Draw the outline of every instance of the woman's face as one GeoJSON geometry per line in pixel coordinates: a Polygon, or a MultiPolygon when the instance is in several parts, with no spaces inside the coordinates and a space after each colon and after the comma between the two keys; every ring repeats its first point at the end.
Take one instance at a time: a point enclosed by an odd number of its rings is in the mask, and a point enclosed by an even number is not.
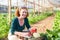
{"type": "Polygon", "coordinates": [[[21,19],[22,18],[26,18],[27,14],[27,10],[25,9],[21,9],[20,14],[21,19]]]}

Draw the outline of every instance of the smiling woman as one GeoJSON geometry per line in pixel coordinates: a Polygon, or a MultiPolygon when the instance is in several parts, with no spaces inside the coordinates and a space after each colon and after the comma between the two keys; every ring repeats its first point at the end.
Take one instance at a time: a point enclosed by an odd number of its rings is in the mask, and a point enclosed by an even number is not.
{"type": "Polygon", "coordinates": [[[26,7],[21,7],[21,8],[16,10],[15,15],[18,17],[14,18],[14,20],[12,21],[11,28],[10,28],[10,31],[8,37],[9,40],[11,40],[11,39],[15,39],[16,36],[17,40],[20,39],[24,40],[24,38],[21,36],[28,35],[28,32],[27,33],[23,33],[24,28],[25,29],[25,25],[26,27],[29,31],[30,25],[29,25],[29,22],[27,17],[28,17],[28,9],[26,7]],[[24,34],[24,35],[23,34],[24,34]],[[14,35],[14,36],[13,35],[14,35]],[[13,37],[12,36],[13,36],[13,37]],[[12,37],[12,38],[11,38],[12,37]],[[14,37],[14,38],[13,38],[14,37]],[[22,38],[21,37],[22,37],[22,38]]]}

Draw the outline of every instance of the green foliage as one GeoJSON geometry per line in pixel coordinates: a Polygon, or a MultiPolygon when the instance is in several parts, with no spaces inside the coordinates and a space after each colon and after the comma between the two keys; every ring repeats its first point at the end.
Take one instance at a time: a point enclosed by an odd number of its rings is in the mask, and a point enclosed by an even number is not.
{"type": "Polygon", "coordinates": [[[47,35],[46,33],[41,33],[40,35],[43,39],[44,37],[44,40],[48,40],[47,35]]]}
{"type": "MultiPolygon", "coordinates": [[[[0,16],[0,39],[5,38],[8,34],[8,33],[10,26],[8,24],[8,17],[7,19],[8,15],[9,14],[4,13],[6,14],[1,13],[0,16]]],[[[32,24],[44,19],[50,15],[52,14],[49,13],[42,13],[39,15],[34,16],[34,18],[30,13],[30,16],[28,17],[30,24],[32,24]]],[[[12,19],[15,17],[13,13],[12,15],[12,19]]]]}
{"type": "Polygon", "coordinates": [[[9,28],[9,26],[7,22],[7,14],[0,14],[0,38],[1,38],[7,35],[8,32],[7,32],[9,28]]]}
{"type": "Polygon", "coordinates": [[[54,24],[54,30],[55,30],[60,29],[60,11],[57,11],[57,12],[54,24]],[[57,28],[58,29],[56,29],[56,28],[57,28]]]}
{"type": "Polygon", "coordinates": [[[33,24],[46,18],[47,18],[47,17],[52,15],[52,13],[50,13],[44,12],[46,13],[42,13],[38,15],[39,14],[33,15],[35,16],[30,15],[29,18],[29,23],[32,24],[33,24]]]}
{"type": "Polygon", "coordinates": [[[52,39],[50,40],[60,40],[60,11],[56,11],[56,16],[54,21],[53,30],[49,30],[47,29],[48,36],[52,39]]]}

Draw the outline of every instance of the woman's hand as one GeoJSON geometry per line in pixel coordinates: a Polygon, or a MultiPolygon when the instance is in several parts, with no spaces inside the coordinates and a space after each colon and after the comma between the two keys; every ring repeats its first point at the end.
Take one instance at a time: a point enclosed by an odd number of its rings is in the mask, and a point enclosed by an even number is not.
{"type": "Polygon", "coordinates": [[[29,29],[31,34],[38,32],[36,31],[38,30],[34,27],[33,27],[29,29]]]}

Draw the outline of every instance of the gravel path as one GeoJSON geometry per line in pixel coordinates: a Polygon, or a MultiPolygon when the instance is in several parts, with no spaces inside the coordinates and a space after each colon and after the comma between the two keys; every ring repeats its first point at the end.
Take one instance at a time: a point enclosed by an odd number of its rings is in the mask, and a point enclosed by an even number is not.
{"type": "Polygon", "coordinates": [[[36,27],[38,32],[41,33],[45,33],[46,31],[46,29],[50,29],[51,31],[53,24],[54,20],[54,16],[51,16],[43,20],[36,23],[37,24],[33,24],[30,26],[35,27],[36,27]]]}

